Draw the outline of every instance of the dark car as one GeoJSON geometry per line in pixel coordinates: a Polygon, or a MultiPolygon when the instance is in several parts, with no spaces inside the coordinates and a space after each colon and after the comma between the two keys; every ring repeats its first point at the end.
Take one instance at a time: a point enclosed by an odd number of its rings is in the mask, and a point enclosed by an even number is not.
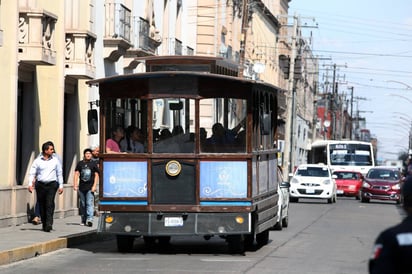
{"type": "Polygon", "coordinates": [[[336,180],[337,188],[337,195],[345,196],[350,197],[354,197],[359,200],[359,192],[361,188],[363,180],[363,177],[361,173],[356,171],[339,170],[333,172],[333,175],[336,175],[335,182],[336,180]]]}
{"type": "Polygon", "coordinates": [[[371,199],[396,201],[397,205],[401,203],[401,195],[400,193],[402,180],[401,173],[399,169],[395,167],[374,167],[369,170],[364,179],[360,192],[360,196],[361,202],[369,202],[371,199]]]}

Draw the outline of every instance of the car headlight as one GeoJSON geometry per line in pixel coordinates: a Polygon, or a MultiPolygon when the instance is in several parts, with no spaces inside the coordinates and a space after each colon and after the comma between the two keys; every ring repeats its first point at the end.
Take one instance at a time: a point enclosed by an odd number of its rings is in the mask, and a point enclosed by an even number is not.
{"type": "Polygon", "coordinates": [[[295,184],[299,183],[298,179],[294,178],[291,179],[291,184],[295,184]]]}
{"type": "Polygon", "coordinates": [[[396,184],[392,186],[391,189],[394,190],[400,190],[401,188],[400,184],[396,184]]]}
{"type": "Polygon", "coordinates": [[[326,180],[325,181],[324,179],[323,184],[327,185],[331,183],[331,180],[329,179],[326,180]]]}
{"type": "Polygon", "coordinates": [[[369,183],[365,182],[362,184],[362,187],[366,188],[370,188],[371,186],[369,183]]]}

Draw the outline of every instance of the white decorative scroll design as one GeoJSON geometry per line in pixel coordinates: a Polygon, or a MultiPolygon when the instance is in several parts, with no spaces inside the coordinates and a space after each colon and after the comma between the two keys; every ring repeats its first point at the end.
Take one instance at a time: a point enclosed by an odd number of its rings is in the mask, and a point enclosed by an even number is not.
{"type": "Polygon", "coordinates": [[[86,44],[85,61],[86,63],[92,65],[94,64],[94,57],[93,59],[94,53],[95,41],[96,39],[90,36],[89,35],[86,39],[86,44]]]}
{"type": "Polygon", "coordinates": [[[74,50],[73,37],[71,36],[66,36],[65,45],[65,60],[68,61],[72,61],[74,58],[74,50]]]}
{"type": "Polygon", "coordinates": [[[18,30],[19,30],[18,35],[18,40],[19,44],[27,44],[28,42],[28,28],[27,17],[25,16],[21,16],[19,17],[18,30]]]}
{"type": "Polygon", "coordinates": [[[52,50],[54,46],[54,35],[55,25],[55,21],[53,18],[46,16],[44,16],[42,20],[43,26],[43,32],[42,37],[43,47],[48,50],[52,50]]]}

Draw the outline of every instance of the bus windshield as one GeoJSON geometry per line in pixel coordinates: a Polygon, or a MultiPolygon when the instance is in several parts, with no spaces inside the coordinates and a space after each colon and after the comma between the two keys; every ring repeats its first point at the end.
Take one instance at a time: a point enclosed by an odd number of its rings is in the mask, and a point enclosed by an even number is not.
{"type": "Polygon", "coordinates": [[[366,166],[372,164],[372,157],[370,153],[370,146],[366,145],[358,144],[330,144],[329,150],[330,156],[330,164],[333,165],[359,166],[366,166]]]}

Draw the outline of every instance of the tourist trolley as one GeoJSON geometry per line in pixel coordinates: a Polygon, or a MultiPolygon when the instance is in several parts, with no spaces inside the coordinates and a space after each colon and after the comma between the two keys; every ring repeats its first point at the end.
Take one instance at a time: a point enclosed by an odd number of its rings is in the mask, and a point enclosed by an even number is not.
{"type": "Polygon", "coordinates": [[[219,236],[227,240],[231,252],[242,252],[256,243],[261,246],[268,242],[270,229],[276,224],[278,208],[277,177],[277,151],[274,146],[277,123],[277,104],[278,88],[266,83],[237,78],[237,67],[218,58],[187,56],[150,57],[140,61],[145,63],[147,72],[109,77],[86,82],[99,87],[100,101],[99,128],[101,149],[100,162],[99,209],[101,213],[98,229],[98,233],[108,233],[116,235],[119,252],[133,249],[133,242],[136,237],[142,237],[147,245],[168,243],[173,236],[196,235],[208,239],[213,236],[219,236]],[[144,151],[140,153],[123,152],[117,153],[107,153],[104,145],[117,126],[124,127],[127,136],[127,128],[136,127],[142,131],[144,151]]]}

